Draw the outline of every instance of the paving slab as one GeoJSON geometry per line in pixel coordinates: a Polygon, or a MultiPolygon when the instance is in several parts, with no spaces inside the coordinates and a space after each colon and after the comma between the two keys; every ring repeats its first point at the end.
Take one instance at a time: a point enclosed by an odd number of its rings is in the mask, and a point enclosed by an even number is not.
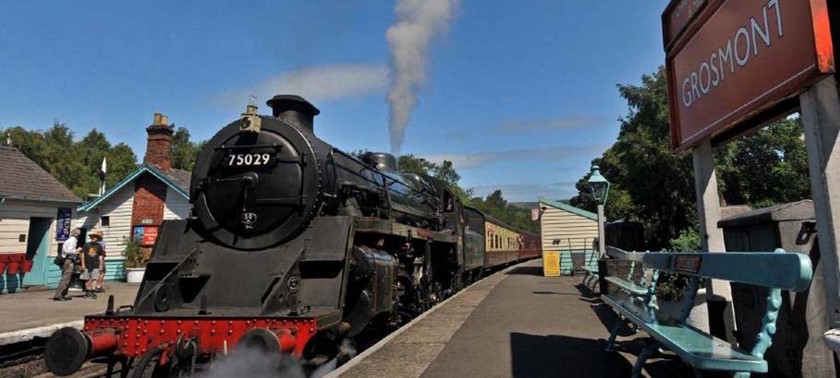
{"type": "Polygon", "coordinates": [[[73,299],[69,301],[53,301],[54,290],[48,290],[40,288],[31,288],[12,294],[0,295],[0,336],[0,340],[7,336],[24,333],[28,330],[47,329],[58,324],[71,323],[81,321],[85,315],[102,313],[106,310],[108,295],[115,295],[115,306],[133,304],[139,285],[119,282],[106,282],[106,292],[98,294],[98,299],[84,298],[82,291],[68,293],[73,299]]]}

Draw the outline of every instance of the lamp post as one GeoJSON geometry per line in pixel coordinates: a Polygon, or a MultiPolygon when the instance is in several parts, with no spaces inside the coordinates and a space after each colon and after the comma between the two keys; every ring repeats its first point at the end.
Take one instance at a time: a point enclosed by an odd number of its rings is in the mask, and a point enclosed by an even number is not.
{"type": "Polygon", "coordinates": [[[597,204],[598,228],[599,252],[599,256],[602,257],[605,253],[604,224],[605,219],[603,211],[605,205],[609,194],[610,184],[601,174],[598,165],[593,165],[591,169],[591,174],[588,182],[592,191],[592,194],[597,204]]]}

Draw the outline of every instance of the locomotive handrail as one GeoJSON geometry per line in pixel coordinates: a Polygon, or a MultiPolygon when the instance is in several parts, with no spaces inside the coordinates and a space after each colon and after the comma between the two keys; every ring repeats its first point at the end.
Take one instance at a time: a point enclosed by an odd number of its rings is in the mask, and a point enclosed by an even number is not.
{"type": "Polygon", "coordinates": [[[230,146],[223,145],[215,147],[214,146],[214,150],[219,150],[240,149],[247,149],[249,150],[257,148],[275,148],[282,149],[284,146],[276,143],[271,144],[258,144],[254,145],[230,146]]]}

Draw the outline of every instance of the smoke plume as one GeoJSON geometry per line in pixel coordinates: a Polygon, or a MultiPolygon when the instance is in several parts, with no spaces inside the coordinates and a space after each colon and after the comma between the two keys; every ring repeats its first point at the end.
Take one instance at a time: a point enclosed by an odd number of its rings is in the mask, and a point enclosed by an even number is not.
{"type": "Polygon", "coordinates": [[[426,67],[429,44],[434,36],[446,29],[459,5],[460,0],[397,0],[395,12],[397,21],[387,29],[386,36],[390,50],[392,76],[388,97],[390,109],[390,139],[392,152],[396,155],[400,152],[411,113],[417,103],[417,92],[426,79],[426,67]]]}

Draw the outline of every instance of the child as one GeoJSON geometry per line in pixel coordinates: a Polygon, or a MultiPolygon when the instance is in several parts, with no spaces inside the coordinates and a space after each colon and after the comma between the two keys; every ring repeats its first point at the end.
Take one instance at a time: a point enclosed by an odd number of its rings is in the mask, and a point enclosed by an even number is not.
{"type": "Polygon", "coordinates": [[[102,238],[102,232],[98,230],[94,230],[89,235],[91,241],[82,247],[82,251],[84,255],[81,260],[82,272],[80,279],[85,280],[85,297],[96,299],[97,297],[94,291],[99,274],[99,270],[104,264],[104,252],[100,242],[102,238]]]}

